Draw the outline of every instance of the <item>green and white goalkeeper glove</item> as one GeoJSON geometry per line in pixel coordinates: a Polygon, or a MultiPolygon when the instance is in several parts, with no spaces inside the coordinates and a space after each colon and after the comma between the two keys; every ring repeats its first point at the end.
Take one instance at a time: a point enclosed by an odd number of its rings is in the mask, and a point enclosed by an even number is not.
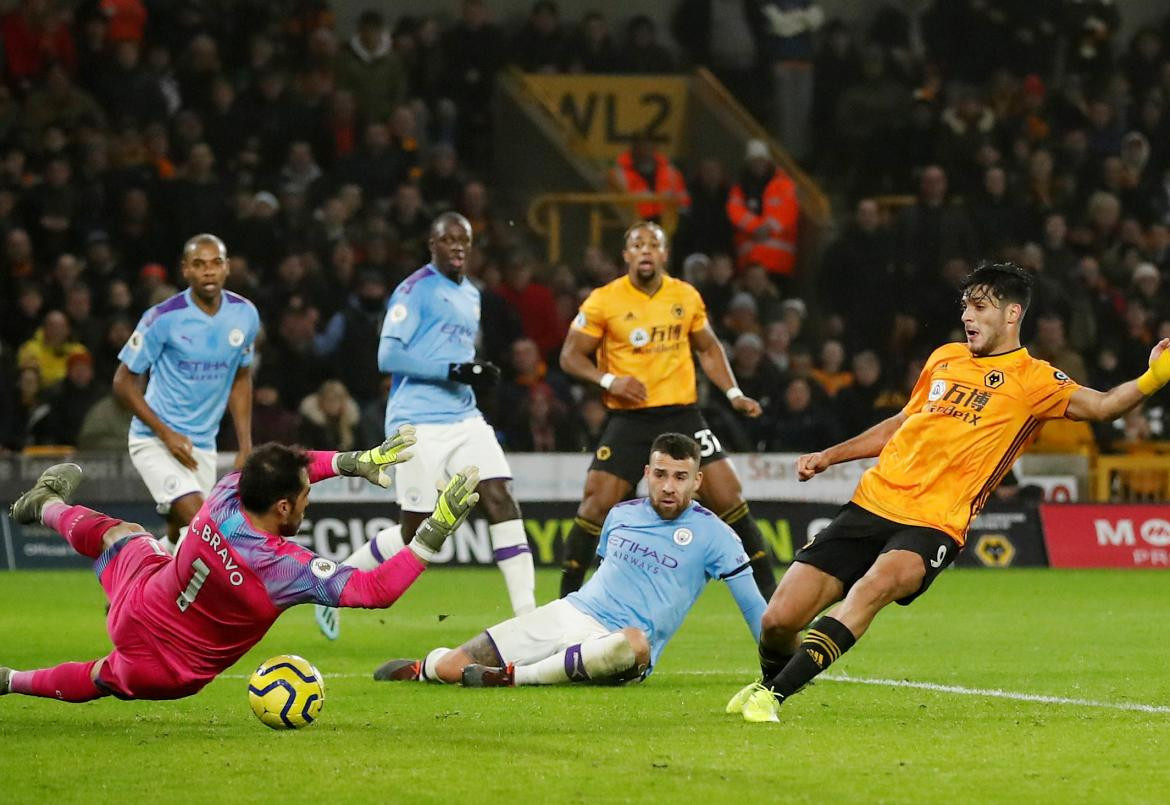
{"type": "Polygon", "coordinates": [[[479,495],[475,490],[479,482],[479,469],[470,465],[452,477],[440,494],[434,511],[419,527],[408,546],[421,560],[432,562],[446,540],[467,518],[479,499],[479,495]]]}
{"type": "Polygon", "coordinates": [[[396,433],[385,440],[380,446],[368,450],[338,453],[336,457],[336,467],[339,475],[353,477],[363,477],[372,483],[385,488],[390,488],[392,478],[384,471],[387,467],[404,462],[413,455],[406,449],[416,443],[415,427],[407,424],[399,427],[396,433]]]}

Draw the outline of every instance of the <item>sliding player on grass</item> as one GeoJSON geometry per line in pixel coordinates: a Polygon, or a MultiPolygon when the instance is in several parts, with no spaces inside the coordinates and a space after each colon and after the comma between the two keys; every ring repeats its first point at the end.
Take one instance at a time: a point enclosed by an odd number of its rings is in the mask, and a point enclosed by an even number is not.
{"type": "Polygon", "coordinates": [[[1044,421],[1063,417],[1076,420],[1111,420],[1132,408],[1170,381],[1170,339],[1163,339],[1152,349],[1147,373],[1105,393],[1080,386],[1048,363],[1031,357],[1020,344],[1020,326],[1030,300],[1032,280],[1026,272],[1011,264],[984,264],[965,279],[961,301],[966,343],[948,343],[931,354],[903,411],[847,441],[797,459],[798,475],[804,482],[835,464],[878,455],[878,463],[863,474],[853,498],[829,525],[798,551],[764,614],[759,653],[763,681],[745,687],[729,701],[727,712],[740,712],[748,721],[778,721],[778,706],[836,660],[863,635],[878,612],[893,601],[906,606],[923,593],[962,548],[969,525],[1021,452],[1034,440],[1044,421]],[[799,635],[818,613],[839,600],[841,604],[814,622],[802,640],[799,635]]]}
{"type": "Polygon", "coordinates": [[[361,476],[384,487],[390,483],[384,469],[409,457],[404,451],[414,440],[411,428],[405,426],[378,448],[362,452],[313,452],[267,443],[250,454],[241,471],[230,473],[218,482],[190,524],[189,534],[172,557],[139,525],[120,521],[85,507],[66,503],[82,479],[81,468],[72,463],[53,466],[12,507],[12,517],[20,523],[42,522],[62,534],[76,551],[96,560],[95,570],[111,604],[106,625],[115,650],[100,659],[23,672],[0,667],[0,695],[9,692],[79,703],[108,695],[126,699],[176,699],[195,694],[260,640],[280,614],[291,605],[310,602],[341,606],[376,608],[389,607],[411,585],[477,500],[478,471],[472,467],[453,477],[440,497],[435,513],[420,526],[410,545],[370,572],[341,567],[285,539],[297,533],[307,504],[310,483],[336,475],[361,476]]]}
{"type": "Polygon", "coordinates": [[[421,680],[484,687],[555,684],[569,682],[624,682],[645,677],[711,578],[726,581],[753,636],[758,639],[760,619],[765,603],[754,582],[748,559],[733,530],[710,511],[692,502],[702,480],[699,444],[684,434],[666,433],[654,439],[645,471],[650,498],[628,501],[613,507],[605,520],[598,549],[603,561],[599,570],[579,591],[489,628],[457,649],[437,648],[422,659],[391,660],[375,671],[375,680],[421,680]]]}

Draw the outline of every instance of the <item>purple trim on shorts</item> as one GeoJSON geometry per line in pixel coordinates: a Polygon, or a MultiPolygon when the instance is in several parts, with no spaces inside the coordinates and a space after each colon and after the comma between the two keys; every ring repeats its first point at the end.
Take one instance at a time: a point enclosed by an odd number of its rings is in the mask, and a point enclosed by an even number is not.
{"type": "Polygon", "coordinates": [[[501,666],[506,665],[507,661],[500,651],[496,642],[487,629],[485,629],[484,634],[487,638],[500,661],[501,666]]]}
{"type": "Polygon", "coordinates": [[[506,481],[511,481],[515,479],[511,476],[494,476],[496,477],[482,478],[480,479],[480,483],[487,481],[501,480],[506,481]]]}
{"type": "Polygon", "coordinates": [[[373,539],[370,540],[371,553],[379,564],[383,563],[385,560],[377,545],[377,536],[375,535],[373,539]]]}
{"type": "Polygon", "coordinates": [[[104,550],[94,562],[94,571],[99,580],[107,567],[121,552],[128,545],[131,540],[143,537],[154,539],[154,535],[150,532],[142,531],[125,536],[104,550]]]}
{"type": "Polygon", "coordinates": [[[526,544],[500,548],[493,551],[494,558],[497,563],[525,554],[531,554],[530,547],[526,544]]]}
{"type": "Polygon", "coordinates": [[[568,647],[565,651],[565,656],[564,665],[566,674],[571,682],[588,681],[590,677],[584,666],[583,660],[581,654],[581,644],[575,644],[568,647]]]}

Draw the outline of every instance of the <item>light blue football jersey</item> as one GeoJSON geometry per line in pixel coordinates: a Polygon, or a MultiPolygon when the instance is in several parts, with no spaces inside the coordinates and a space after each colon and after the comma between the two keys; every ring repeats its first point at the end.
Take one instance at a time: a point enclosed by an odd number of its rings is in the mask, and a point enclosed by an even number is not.
{"type": "Polygon", "coordinates": [[[430,263],[415,272],[401,283],[392,294],[382,328],[379,363],[382,370],[393,372],[385,419],[386,434],[392,433],[401,424],[448,423],[461,421],[477,414],[475,394],[469,385],[446,380],[448,364],[474,361],[480,318],[480,292],[466,277],[455,283],[430,263]],[[432,377],[423,377],[395,370],[382,359],[387,348],[393,346],[403,350],[414,363],[427,365],[432,377]]]}
{"type": "Polygon", "coordinates": [[[758,638],[760,621],[765,605],[751,575],[748,557],[733,530],[711,512],[694,502],[674,520],[662,520],[646,498],[624,502],[612,508],[602,528],[597,553],[604,559],[599,569],[579,591],[569,594],[565,600],[612,630],[634,625],[644,631],[650,643],[652,667],[711,578],[727,580],[753,635],[758,638]]]}
{"type": "MultiPolygon", "coordinates": [[[[218,312],[211,317],[198,307],[188,289],[147,310],[118,356],[131,372],[138,374],[150,371],[145,397],[147,403],[164,424],[191,439],[194,446],[214,451],[218,431],[237,370],[252,365],[254,344],[260,322],[255,306],[242,296],[224,290],[218,312]]],[[[130,436],[147,437],[155,435],[138,417],[133,417],[130,436]]]]}

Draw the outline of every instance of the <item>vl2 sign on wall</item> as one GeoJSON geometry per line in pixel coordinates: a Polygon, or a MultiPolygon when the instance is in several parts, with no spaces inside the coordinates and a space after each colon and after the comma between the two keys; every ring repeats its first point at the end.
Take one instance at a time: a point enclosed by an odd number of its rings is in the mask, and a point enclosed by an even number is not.
{"type": "Polygon", "coordinates": [[[1043,527],[1050,563],[1053,567],[1138,567],[1170,569],[1170,505],[1086,505],[1044,505],[1040,507],[1043,527]]]}
{"type": "Polygon", "coordinates": [[[580,153],[591,158],[613,160],[641,135],[648,135],[658,151],[673,158],[679,149],[686,109],[687,79],[675,76],[593,76],[529,74],[524,76],[525,83],[548,113],[570,134],[569,141],[580,153]]]}

